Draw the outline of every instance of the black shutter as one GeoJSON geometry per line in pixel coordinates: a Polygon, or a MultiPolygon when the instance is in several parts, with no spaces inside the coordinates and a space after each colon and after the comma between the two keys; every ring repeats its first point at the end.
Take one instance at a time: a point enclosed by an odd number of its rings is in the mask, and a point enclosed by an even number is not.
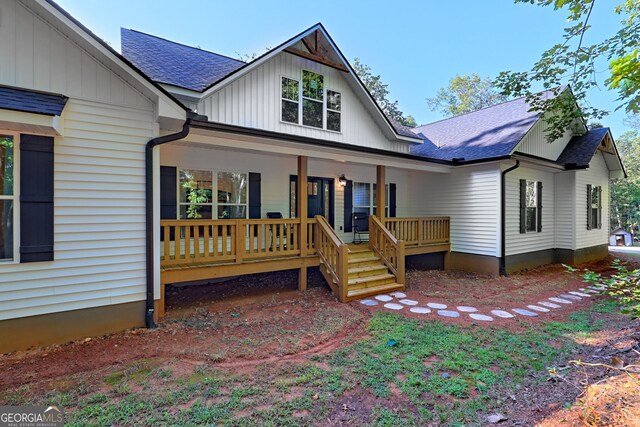
{"type": "Polygon", "coordinates": [[[389,203],[388,201],[389,209],[389,214],[388,212],[389,217],[396,217],[396,184],[390,182],[389,187],[389,203]]]}
{"type": "Polygon", "coordinates": [[[592,219],[592,188],[591,184],[587,184],[587,230],[591,230],[593,228],[592,219]]]}
{"type": "Polygon", "coordinates": [[[526,180],[522,179],[520,181],[520,233],[522,234],[526,233],[526,180]]]}
{"type": "Polygon", "coordinates": [[[542,200],[542,191],[543,187],[542,182],[538,181],[537,184],[537,232],[541,232],[542,230],[542,207],[543,209],[542,200]]]}
{"type": "Polygon", "coordinates": [[[597,224],[598,229],[602,229],[602,209],[604,202],[602,198],[602,187],[598,185],[597,189],[598,193],[598,203],[599,201],[598,208],[598,226],[597,224]]]}
{"type": "Polygon", "coordinates": [[[160,166],[160,219],[177,219],[177,168],[172,166],[160,166]]]}
{"type": "Polygon", "coordinates": [[[53,227],[54,207],[54,139],[50,137],[22,134],[20,140],[20,262],[29,262],[50,261],[54,260],[54,231],[53,227]]]}
{"type": "Polygon", "coordinates": [[[347,180],[346,186],[344,188],[344,232],[352,232],[353,208],[353,181],[347,180]]]}
{"type": "Polygon", "coordinates": [[[261,218],[261,174],[250,172],[249,175],[249,218],[253,219],[257,219],[261,218]]]}

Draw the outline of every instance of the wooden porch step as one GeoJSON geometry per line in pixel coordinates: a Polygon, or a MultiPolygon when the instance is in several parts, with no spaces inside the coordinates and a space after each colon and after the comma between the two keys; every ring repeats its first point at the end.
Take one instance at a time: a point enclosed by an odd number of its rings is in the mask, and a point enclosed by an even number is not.
{"type": "Polygon", "coordinates": [[[348,281],[348,290],[366,288],[376,287],[382,285],[390,283],[395,282],[395,277],[393,274],[386,273],[374,276],[373,276],[350,279],[348,281]]]}
{"type": "Polygon", "coordinates": [[[389,283],[372,287],[363,288],[359,289],[349,289],[347,296],[348,301],[372,296],[380,294],[388,293],[396,291],[401,291],[405,289],[405,286],[394,282],[389,283]]]}
{"type": "Polygon", "coordinates": [[[362,266],[358,267],[350,267],[348,271],[349,279],[353,279],[357,278],[375,276],[387,273],[388,269],[386,265],[379,263],[380,264],[362,266]]]}
{"type": "Polygon", "coordinates": [[[368,258],[375,257],[375,252],[369,249],[364,249],[362,250],[358,250],[354,251],[350,250],[349,254],[348,252],[348,257],[350,261],[353,260],[368,258]]]}
{"type": "Polygon", "coordinates": [[[367,266],[380,265],[381,261],[379,257],[374,255],[369,257],[361,258],[349,259],[348,261],[349,269],[363,267],[367,266]]]}

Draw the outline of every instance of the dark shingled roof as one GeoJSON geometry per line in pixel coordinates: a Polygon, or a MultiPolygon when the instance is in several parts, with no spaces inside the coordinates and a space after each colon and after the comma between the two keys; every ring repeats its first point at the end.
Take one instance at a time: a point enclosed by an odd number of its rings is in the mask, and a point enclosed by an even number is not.
{"type": "MultiPolygon", "coordinates": [[[[496,158],[510,155],[513,150],[529,130],[538,120],[540,116],[537,111],[529,111],[530,107],[524,97],[468,113],[413,128],[413,132],[417,133],[425,142],[411,148],[411,154],[450,161],[456,159],[467,161],[496,158]]],[[[553,96],[553,92],[549,91],[541,96],[553,96]]]]}
{"type": "Polygon", "coordinates": [[[68,98],[62,95],[42,92],[6,86],[0,86],[0,109],[11,110],[32,113],[54,116],[59,116],[62,112],[67,102],[68,98]]]}
{"type": "Polygon", "coordinates": [[[402,124],[395,120],[391,118],[389,118],[389,120],[392,125],[395,129],[397,134],[403,136],[414,138],[418,137],[415,132],[413,132],[411,127],[402,124]]]}
{"type": "Polygon", "coordinates": [[[574,165],[578,167],[584,167],[588,166],[602,140],[609,131],[609,128],[597,128],[588,130],[588,132],[581,136],[573,136],[559,157],[557,163],[564,165],[574,165]]]}
{"type": "Polygon", "coordinates": [[[212,84],[220,80],[232,72],[245,65],[245,62],[211,52],[177,43],[151,35],[128,29],[121,28],[121,53],[138,68],[156,82],[172,85],[196,91],[203,91],[212,84]]]}

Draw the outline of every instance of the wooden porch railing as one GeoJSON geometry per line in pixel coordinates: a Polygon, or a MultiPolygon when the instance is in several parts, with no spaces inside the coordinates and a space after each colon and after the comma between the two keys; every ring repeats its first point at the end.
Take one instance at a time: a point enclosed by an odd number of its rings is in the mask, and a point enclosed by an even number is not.
{"type": "Polygon", "coordinates": [[[300,242],[300,233],[301,219],[248,219],[226,220],[161,220],[161,266],[167,266],[184,264],[229,263],[240,263],[244,261],[257,260],[266,258],[283,257],[300,255],[301,244],[306,245],[308,255],[315,255],[314,229],[315,219],[308,219],[306,223],[307,229],[307,242],[300,242]]]}
{"type": "Polygon", "coordinates": [[[316,251],[323,264],[324,272],[325,278],[341,301],[346,301],[348,284],[348,245],[342,242],[337,235],[334,230],[323,216],[316,216],[315,233],[315,239],[316,251]]]}
{"type": "Polygon", "coordinates": [[[381,221],[376,216],[372,215],[369,218],[369,246],[382,260],[388,268],[396,277],[396,282],[400,284],[405,284],[405,242],[395,237],[389,230],[385,228],[381,221]]]}
{"type": "Polygon", "coordinates": [[[416,218],[384,218],[384,225],[396,239],[404,241],[407,246],[418,246],[450,243],[450,217],[418,217],[416,218]]]}

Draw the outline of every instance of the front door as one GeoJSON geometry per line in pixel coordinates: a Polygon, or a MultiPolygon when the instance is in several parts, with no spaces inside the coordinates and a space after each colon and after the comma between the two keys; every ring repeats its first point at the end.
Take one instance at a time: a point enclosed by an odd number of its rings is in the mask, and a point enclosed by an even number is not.
{"type": "MultiPolygon", "coordinates": [[[[334,222],[334,180],[329,178],[315,177],[308,177],[307,188],[308,218],[312,218],[318,215],[324,216],[333,228],[334,222]]],[[[296,202],[297,188],[297,176],[292,175],[290,182],[290,217],[297,217],[297,206],[296,202]]]]}

